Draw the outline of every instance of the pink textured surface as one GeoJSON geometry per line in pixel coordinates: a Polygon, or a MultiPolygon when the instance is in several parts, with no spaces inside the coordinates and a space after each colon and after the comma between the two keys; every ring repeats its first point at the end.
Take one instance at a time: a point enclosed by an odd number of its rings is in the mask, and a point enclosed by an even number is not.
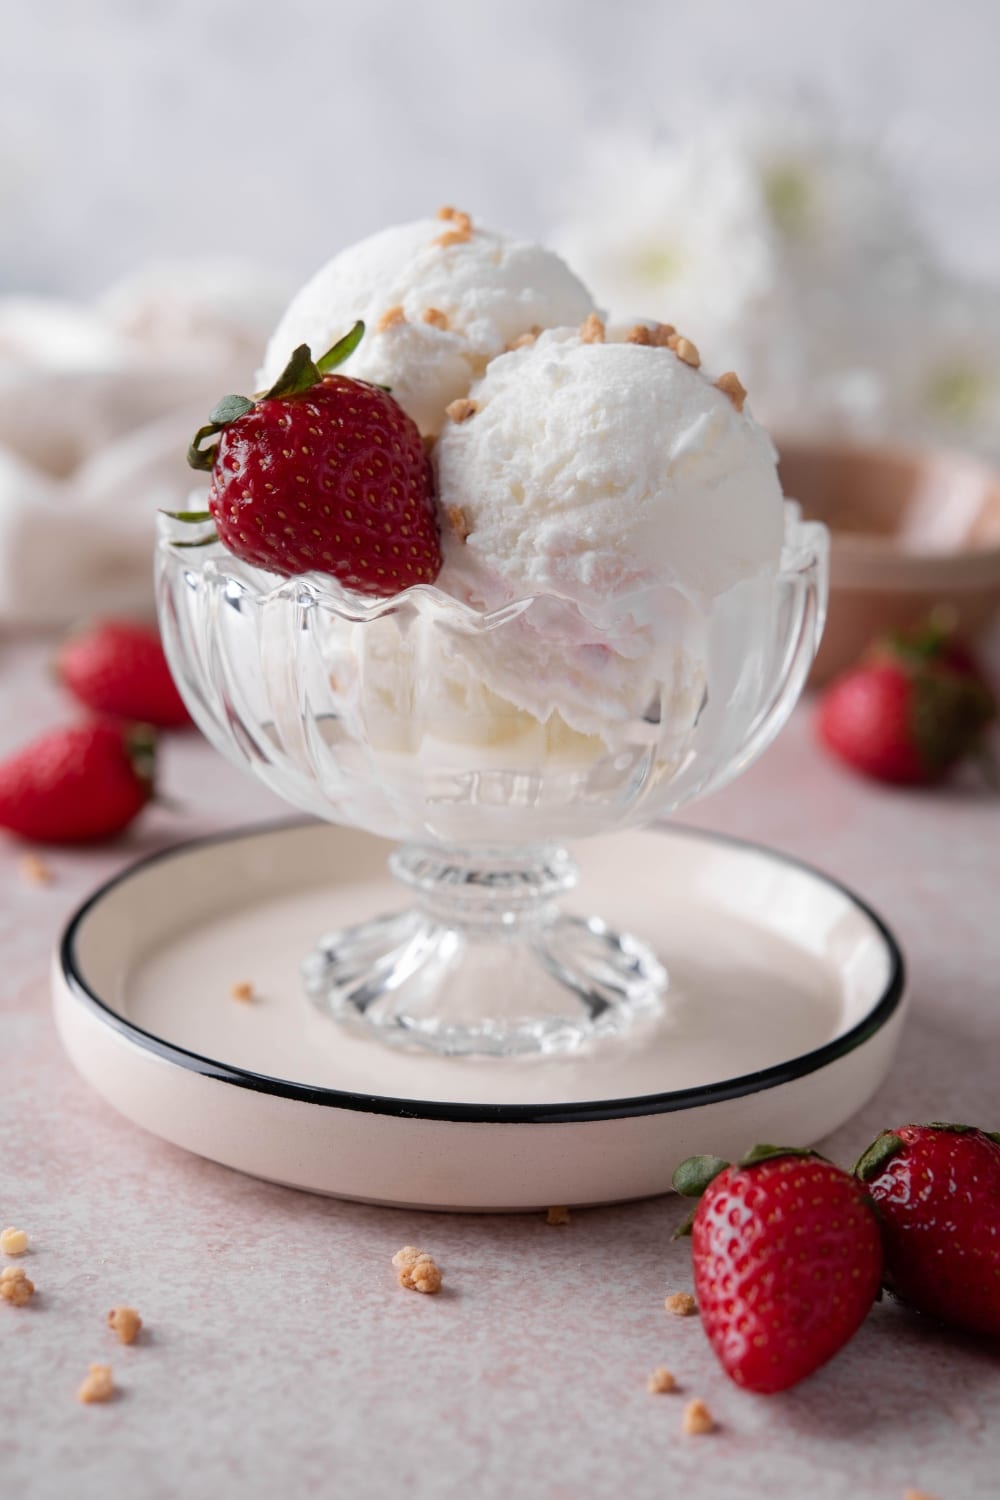
{"type": "MultiPolygon", "coordinates": [[[[0,1305],[0,1482],[23,1500],[127,1494],[135,1500],[323,1495],[471,1500],[770,1496],[772,1500],[899,1500],[908,1485],[948,1500],[985,1500],[1000,1493],[1000,1368],[995,1351],[927,1326],[888,1301],[877,1307],[848,1350],[798,1390],[776,1398],[750,1398],[725,1381],[694,1318],[674,1319],[661,1310],[665,1292],[691,1287],[687,1245],[669,1242],[682,1206],[671,1199],[575,1214],[571,1226],[553,1228],[537,1217],[470,1217],[407,1213],[322,1200],[255,1182],[184,1154],[130,1127],[87,1090],[61,1055],[49,1013],[46,962],[66,915],[98,881],[153,847],[281,811],[274,801],[191,736],[173,738],[164,757],[164,791],[185,804],[181,812],[152,811],[128,841],[102,852],[46,854],[57,880],[45,889],[23,884],[15,847],[0,843],[4,898],[0,915],[0,1221],[28,1229],[33,1247],[20,1261],[39,1291],[27,1309],[0,1305]],[[397,1289],[389,1258],[405,1242],[430,1248],[445,1272],[447,1293],[429,1298],[397,1289]],[[74,1394],[91,1361],[111,1362],[122,1393],[109,1406],[79,1407],[74,1394]],[[103,1324],[107,1308],[124,1301],[140,1309],[148,1327],[133,1348],[120,1347],[103,1324]],[[682,1406],[693,1396],[705,1398],[721,1426],[707,1438],[681,1435],[682,1406]],[[676,1373],[678,1394],[647,1395],[646,1375],[661,1363],[676,1373]]],[[[845,1163],[884,1125],[922,1118],[960,1118],[996,1126],[1000,1000],[1000,805],[968,787],[919,797],[860,785],[812,752],[805,707],[773,749],[745,778],[695,811],[693,821],[796,853],[860,889],[897,929],[910,959],[915,1006],[897,1064],[880,1096],[826,1148],[845,1163]]],[[[4,644],[0,750],[53,723],[66,711],[41,672],[44,648],[4,644]]]]}

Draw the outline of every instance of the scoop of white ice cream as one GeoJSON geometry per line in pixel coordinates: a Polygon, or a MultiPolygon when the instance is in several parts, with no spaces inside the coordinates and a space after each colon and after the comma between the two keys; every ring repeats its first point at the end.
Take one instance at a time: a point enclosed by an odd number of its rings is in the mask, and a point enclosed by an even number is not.
{"type": "Polygon", "coordinates": [[[441,587],[490,610],[527,595],[553,594],[572,601],[593,620],[612,627],[628,614],[637,622],[655,615],[657,595],[673,589],[700,607],[740,581],[778,564],[783,532],[782,496],[773,445],[745,406],[742,412],[710,378],[668,349],[627,342],[586,342],[577,334],[558,329],[493,362],[471,392],[475,415],[447,425],[437,444],[438,490],[443,514],[460,512],[467,537],[447,534],[441,587]]]}
{"type": "Polygon", "coordinates": [[[507,345],[531,329],[578,323],[594,309],[590,294],[559,257],[543,247],[473,226],[467,240],[459,229],[456,243],[440,243],[457,234],[453,222],[438,218],[389,228],[342,251],[323,267],[295,296],[268,345],[260,380],[264,387],[276,381],[294,347],[306,342],[317,359],[360,318],[367,324],[365,338],[341,370],[351,376],[386,385],[426,436],[437,434],[445,421],[445,407],[467,393],[472,383],[507,345]]]}

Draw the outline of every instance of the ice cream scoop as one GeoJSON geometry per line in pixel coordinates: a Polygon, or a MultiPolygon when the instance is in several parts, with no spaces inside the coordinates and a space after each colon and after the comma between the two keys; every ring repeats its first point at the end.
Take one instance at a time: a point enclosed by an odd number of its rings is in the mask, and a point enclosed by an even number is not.
{"type": "Polygon", "coordinates": [[[558,256],[543,247],[470,224],[466,216],[448,210],[449,218],[430,218],[387,229],[342,251],[317,272],[293,299],[268,345],[259,382],[266,388],[278,377],[294,347],[306,342],[315,354],[325,351],[360,318],[366,323],[366,338],[344,367],[345,374],[385,385],[426,435],[435,435],[444,424],[446,406],[465,395],[491,359],[529,330],[579,322],[594,309],[589,292],[558,256]]]}

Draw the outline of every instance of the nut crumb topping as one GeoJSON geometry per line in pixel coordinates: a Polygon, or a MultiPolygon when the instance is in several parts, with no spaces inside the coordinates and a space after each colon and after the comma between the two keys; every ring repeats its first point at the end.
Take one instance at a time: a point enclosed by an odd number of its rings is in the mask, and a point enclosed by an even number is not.
{"type": "Polygon", "coordinates": [[[677,356],[683,362],[695,368],[700,367],[701,360],[699,352],[694,344],[685,338],[674,333],[667,335],[666,344],[677,356]]]}
{"type": "Polygon", "coordinates": [[[737,411],[742,412],[746,401],[747,393],[738,376],[734,372],[730,371],[719,376],[715,383],[716,388],[725,394],[737,411]]]}
{"type": "Polygon", "coordinates": [[[426,323],[439,329],[446,330],[449,326],[449,320],[447,314],[441,310],[433,307],[426,309],[422,315],[422,320],[426,323]]]}
{"type": "Polygon", "coordinates": [[[453,206],[446,205],[439,208],[437,214],[438,219],[445,221],[453,220],[456,217],[458,212],[453,206]]]}
{"type": "Polygon", "coordinates": [[[10,1227],[3,1230],[0,1234],[0,1254],[17,1256],[25,1253],[28,1247],[28,1237],[26,1232],[16,1228],[10,1227]]]}
{"type": "Polygon", "coordinates": [[[452,226],[432,242],[436,245],[443,247],[465,243],[471,239],[473,226],[469,215],[453,208],[439,210],[438,217],[446,219],[452,226]]]}
{"type": "Polygon", "coordinates": [[[115,1389],[110,1365],[102,1364],[91,1364],[87,1375],[79,1388],[77,1395],[80,1403],[89,1404],[107,1401],[114,1395],[115,1389]]]}
{"type": "Polygon", "coordinates": [[[230,993],[233,999],[243,1002],[251,1002],[254,998],[254,989],[252,984],[248,981],[233,982],[230,993]]]}
{"type": "Polygon", "coordinates": [[[571,1216],[569,1208],[565,1206],[554,1206],[548,1208],[546,1218],[547,1224],[555,1226],[567,1225],[571,1223],[571,1216]]]}
{"type": "Polygon", "coordinates": [[[668,323],[657,323],[651,331],[653,344],[657,347],[670,347],[669,339],[676,334],[675,326],[668,323]]]}
{"type": "Polygon", "coordinates": [[[504,352],[510,352],[533,345],[542,331],[539,325],[534,325],[530,329],[506,344],[504,352]]]}
{"type": "Polygon", "coordinates": [[[922,1490],[909,1488],[904,1491],[903,1500],[935,1500],[934,1496],[922,1490]]]}
{"type": "Polygon", "coordinates": [[[674,1391],[676,1387],[675,1377],[666,1367],[656,1367],[647,1379],[647,1390],[651,1393],[668,1393],[674,1391]]]}
{"type": "Polygon", "coordinates": [[[580,326],[580,337],[584,343],[604,343],[606,330],[603,321],[592,311],[580,326]]]}
{"type": "Polygon", "coordinates": [[[693,1435],[700,1435],[708,1433],[715,1429],[716,1423],[704,1401],[699,1399],[694,1399],[686,1405],[683,1416],[682,1427],[685,1433],[693,1435]]]}
{"type": "Polygon", "coordinates": [[[446,408],[446,414],[453,422],[460,424],[470,419],[478,410],[477,403],[467,398],[458,398],[450,403],[446,408]]]}
{"type": "Polygon", "coordinates": [[[473,527],[467,513],[461,506],[449,506],[446,513],[451,529],[461,542],[465,542],[472,531],[473,527]]]}
{"type": "Polygon", "coordinates": [[[636,324],[631,328],[626,336],[626,342],[641,345],[653,345],[653,335],[650,329],[642,324],[636,324]]]}
{"type": "Polygon", "coordinates": [[[108,1326],[116,1333],[121,1343],[126,1344],[132,1343],[142,1327],[142,1318],[134,1308],[122,1306],[113,1308],[107,1315],[108,1326]]]}
{"type": "Polygon", "coordinates": [[[697,1304],[693,1294],[686,1292],[679,1292],[668,1295],[665,1299],[664,1306],[666,1311],[676,1316],[685,1317],[693,1315],[697,1312],[697,1304]]]}
{"type": "Polygon", "coordinates": [[[25,884],[36,886],[45,886],[51,884],[54,878],[51,867],[38,854],[30,853],[23,856],[19,865],[20,876],[25,884]]]}
{"type": "Polygon", "coordinates": [[[34,1285],[20,1267],[7,1266],[0,1275],[0,1299],[7,1301],[16,1306],[24,1306],[34,1293],[35,1289],[34,1285]]]}
{"type": "Polygon", "coordinates": [[[392,1257],[392,1264],[396,1268],[400,1286],[427,1294],[438,1293],[442,1284],[442,1275],[431,1255],[412,1246],[405,1246],[392,1257]]]}
{"type": "Polygon", "coordinates": [[[376,323],[376,332],[383,332],[394,327],[405,324],[407,320],[402,306],[395,305],[384,312],[376,323]]]}

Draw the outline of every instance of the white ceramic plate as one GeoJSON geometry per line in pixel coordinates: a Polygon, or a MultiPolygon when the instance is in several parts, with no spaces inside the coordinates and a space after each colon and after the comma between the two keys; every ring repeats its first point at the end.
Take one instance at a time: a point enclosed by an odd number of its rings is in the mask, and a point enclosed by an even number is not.
{"type": "Polygon", "coordinates": [[[55,959],[54,998],[61,1037],[77,1069],[117,1110],[159,1136],[228,1166],[289,1185],[350,1198],[428,1208],[497,1210],[620,1201],[667,1191],[676,1162],[698,1150],[732,1158],[760,1139],[807,1145],[838,1127],[870,1097],[890,1065],[905,1009],[903,959],[888,928],[855,895],[811,869],[761,848],[679,828],[592,840],[577,847],[582,882],[568,906],[599,915],[652,941],[671,972],[670,1000],[665,1019],[571,1056],[501,1060],[449,1058],[392,1049],[344,1033],[304,1000],[299,960],[323,931],[406,903],[386,869],[387,844],[346,828],[295,824],[256,829],[188,844],[144,860],[99,890],[71,919],[55,959]],[[232,984],[246,980],[255,988],[251,1003],[232,999],[232,984]]]}

